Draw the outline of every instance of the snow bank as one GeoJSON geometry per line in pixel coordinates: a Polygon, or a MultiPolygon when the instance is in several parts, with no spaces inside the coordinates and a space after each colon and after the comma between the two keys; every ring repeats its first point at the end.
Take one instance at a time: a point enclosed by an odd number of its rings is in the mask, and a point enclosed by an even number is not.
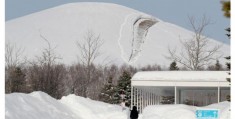
{"type": "Polygon", "coordinates": [[[177,119],[194,119],[195,117],[195,108],[190,107],[185,105],[179,104],[181,105],[166,105],[150,106],[146,107],[143,112],[143,119],[174,119],[172,118],[177,119]]]}
{"type": "Polygon", "coordinates": [[[196,117],[195,113],[197,109],[219,109],[220,111],[220,119],[230,119],[230,110],[229,112],[230,107],[230,103],[228,102],[221,102],[221,103],[209,105],[210,106],[201,107],[189,106],[181,104],[175,105],[159,105],[149,106],[144,109],[143,114],[143,118],[141,119],[196,119],[196,117]]]}
{"type": "Polygon", "coordinates": [[[218,109],[220,110],[220,119],[230,119],[230,111],[231,107],[230,109],[230,103],[228,102],[223,102],[216,104],[212,104],[210,105],[205,107],[205,108],[209,108],[218,109]]]}
{"type": "MultiPolygon", "coordinates": [[[[61,100],[57,100],[51,97],[45,93],[39,91],[28,94],[18,93],[6,94],[5,115],[6,119],[129,119],[129,113],[128,108],[123,112],[121,106],[109,104],[77,96],[73,95],[64,96],[61,100]]],[[[139,119],[195,119],[195,111],[197,107],[180,104],[178,105],[167,105],[149,106],[144,109],[143,115],[139,115],[139,119]]],[[[218,104],[214,104],[201,108],[211,108],[220,110],[220,119],[230,119],[230,102],[223,102],[218,104]]]]}
{"type": "Polygon", "coordinates": [[[60,100],[57,100],[42,92],[35,92],[28,94],[18,93],[6,94],[5,114],[5,118],[8,119],[95,119],[127,119],[127,116],[128,112],[126,111],[122,111],[122,109],[120,106],[116,105],[107,104],[102,102],[95,101],[77,96],[73,95],[71,95],[64,97],[60,100]]]}
{"type": "Polygon", "coordinates": [[[126,112],[122,111],[122,109],[121,107],[117,105],[113,105],[97,101],[96,101],[89,99],[73,95],[69,95],[69,96],[64,97],[58,102],[60,102],[68,107],[70,107],[71,111],[79,117],[80,117],[83,119],[127,119],[127,117],[126,112]]]}
{"type": "MultiPolygon", "coordinates": [[[[28,94],[18,93],[6,94],[5,101],[5,118],[8,119],[73,119],[75,118],[74,115],[70,110],[70,109],[59,102],[55,99],[51,97],[45,93],[41,92],[35,92],[28,94]]],[[[79,119],[81,118],[76,118],[79,119]]]]}

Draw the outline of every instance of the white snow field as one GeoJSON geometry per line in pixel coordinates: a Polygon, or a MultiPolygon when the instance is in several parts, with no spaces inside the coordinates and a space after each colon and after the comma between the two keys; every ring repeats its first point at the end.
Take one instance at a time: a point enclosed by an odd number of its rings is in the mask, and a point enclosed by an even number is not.
{"type": "MultiPolygon", "coordinates": [[[[83,42],[85,34],[89,30],[93,31],[96,35],[100,35],[104,42],[103,46],[101,50],[102,54],[95,62],[100,64],[113,63],[119,65],[126,63],[136,66],[141,66],[151,64],[158,64],[168,66],[171,62],[164,57],[168,54],[168,47],[177,48],[179,52],[181,49],[180,39],[185,40],[192,38],[192,32],[176,25],[163,21],[158,18],[152,16],[120,5],[108,3],[83,2],[81,3],[71,3],[48,9],[12,20],[6,22],[6,42],[16,43],[18,47],[23,47],[25,50],[25,55],[30,59],[35,58],[35,55],[39,55],[43,49],[47,47],[47,43],[39,36],[41,35],[48,39],[52,46],[56,47],[55,52],[63,58],[61,61],[67,64],[70,64],[77,61],[77,58],[79,51],[76,45],[76,41],[83,42]]],[[[230,53],[230,46],[217,41],[211,38],[211,44],[218,44],[222,45],[221,52],[224,56],[228,56],[230,53]]],[[[220,60],[222,64],[224,59],[222,56],[220,60]]]]}
{"type": "MultiPolygon", "coordinates": [[[[127,108],[126,111],[122,111],[121,106],[108,104],[73,95],[72,94],[67,96],[62,97],[59,101],[51,97],[45,93],[38,91],[28,94],[18,93],[6,94],[5,101],[6,99],[5,110],[5,115],[6,119],[129,119],[129,112],[127,108]]],[[[149,106],[144,109],[143,115],[140,115],[140,119],[195,119],[195,113],[196,107],[179,104],[180,105],[161,105],[149,106]]],[[[202,108],[207,108],[220,109],[220,119],[229,119],[230,110],[229,112],[230,106],[230,102],[223,102],[218,104],[213,104],[202,108]]]]}

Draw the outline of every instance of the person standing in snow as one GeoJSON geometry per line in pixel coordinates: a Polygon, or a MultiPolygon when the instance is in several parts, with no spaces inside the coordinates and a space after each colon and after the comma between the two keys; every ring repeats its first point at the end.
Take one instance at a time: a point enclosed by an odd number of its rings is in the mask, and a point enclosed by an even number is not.
{"type": "Polygon", "coordinates": [[[130,118],[133,119],[138,119],[138,113],[136,105],[135,107],[134,105],[132,111],[131,109],[130,118]]]}
{"type": "Polygon", "coordinates": [[[125,101],[124,99],[121,103],[122,109],[123,112],[125,109],[125,101]]]}
{"type": "Polygon", "coordinates": [[[121,90],[120,95],[121,99],[122,103],[121,101],[122,111],[126,110],[125,109],[125,98],[124,100],[125,97],[124,90],[121,90]]]}

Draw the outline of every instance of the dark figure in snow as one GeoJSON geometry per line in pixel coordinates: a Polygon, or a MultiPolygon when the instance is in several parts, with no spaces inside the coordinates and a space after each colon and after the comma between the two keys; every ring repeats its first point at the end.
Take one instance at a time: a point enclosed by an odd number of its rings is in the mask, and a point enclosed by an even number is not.
{"type": "Polygon", "coordinates": [[[136,105],[135,107],[134,105],[132,111],[131,109],[130,118],[133,119],[138,119],[138,113],[136,105]]]}

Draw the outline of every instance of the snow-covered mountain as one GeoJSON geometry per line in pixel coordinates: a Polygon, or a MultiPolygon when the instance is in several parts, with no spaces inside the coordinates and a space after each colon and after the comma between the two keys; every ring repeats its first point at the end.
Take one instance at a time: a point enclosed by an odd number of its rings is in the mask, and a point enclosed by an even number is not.
{"type": "MultiPolygon", "coordinates": [[[[79,53],[78,49],[76,45],[76,41],[82,42],[84,41],[84,37],[88,30],[92,30],[96,35],[100,35],[104,43],[101,49],[102,55],[96,61],[96,63],[107,63],[109,62],[119,64],[128,63],[137,66],[141,66],[149,64],[158,64],[168,66],[172,62],[168,60],[163,56],[168,54],[168,47],[175,47],[180,50],[180,44],[179,37],[182,39],[190,39],[192,32],[173,24],[165,22],[150,15],[119,5],[107,3],[85,3],[71,3],[49,9],[12,20],[6,22],[6,40],[17,44],[18,47],[23,47],[25,50],[25,55],[30,58],[34,58],[34,56],[40,54],[42,50],[47,46],[46,42],[39,36],[42,35],[49,40],[52,46],[56,47],[56,53],[60,55],[63,59],[62,62],[69,64],[76,61],[79,53]]],[[[230,51],[230,47],[224,43],[221,49],[225,56],[229,55],[230,51]]],[[[211,39],[212,43],[223,44],[219,42],[211,39]]]]}

